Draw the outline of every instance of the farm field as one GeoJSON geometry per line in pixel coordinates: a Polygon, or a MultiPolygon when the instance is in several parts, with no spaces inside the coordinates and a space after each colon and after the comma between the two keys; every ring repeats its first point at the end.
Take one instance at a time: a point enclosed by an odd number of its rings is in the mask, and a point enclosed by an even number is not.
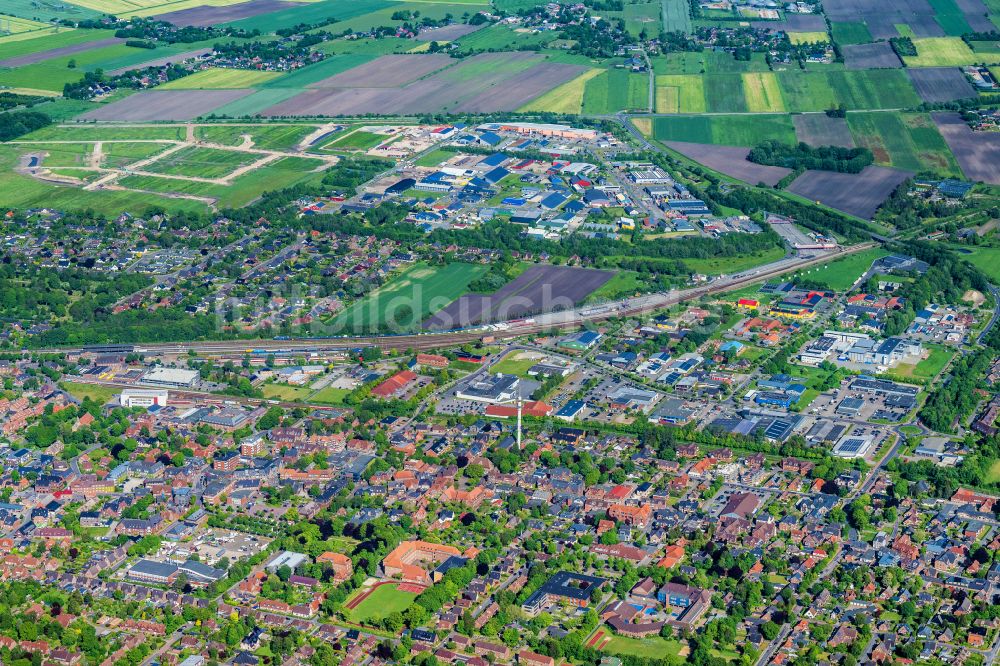
{"type": "Polygon", "coordinates": [[[805,44],[829,42],[830,38],[827,32],[823,31],[816,31],[796,32],[790,31],[787,33],[792,44],[805,44]]]}
{"type": "Polygon", "coordinates": [[[972,180],[978,180],[995,185],[1000,185],[1000,172],[995,168],[1000,155],[1000,133],[974,133],[958,113],[932,113],[933,119],[945,141],[951,150],[966,177],[972,180]]]}
{"type": "Polygon", "coordinates": [[[283,73],[246,70],[211,68],[196,73],[158,86],[157,90],[208,89],[241,89],[254,87],[281,77],[283,73]]]}
{"type": "Polygon", "coordinates": [[[656,75],[655,102],[655,110],[659,113],[703,113],[707,110],[703,80],[700,75],[668,75],[656,75]]]}
{"type": "Polygon", "coordinates": [[[874,155],[877,164],[915,171],[931,171],[950,176],[962,176],[959,167],[947,145],[928,114],[906,114],[882,112],[848,113],[848,123],[857,145],[869,148],[874,155]]]}
{"type": "Polygon", "coordinates": [[[888,255],[888,252],[880,248],[868,249],[832,262],[818,268],[809,269],[803,274],[809,281],[824,285],[829,289],[836,291],[844,291],[851,287],[855,281],[869,269],[875,260],[888,255]]]}
{"type": "Polygon", "coordinates": [[[864,22],[832,22],[832,37],[837,43],[842,45],[867,43],[872,41],[872,36],[864,22]]]}
{"type": "Polygon", "coordinates": [[[853,110],[910,108],[919,105],[920,101],[904,71],[893,69],[880,69],[863,71],[782,71],[776,73],[787,110],[792,112],[821,111],[843,104],[853,110]]]}
{"type": "Polygon", "coordinates": [[[85,71],[90,71],[101,67],[103,62],[134,53],[136,49],[117,43],[101,46],[92,43],[94,47],[67,54],[57,55],[38,62],[12,65],[8,68],[0,70],[0,86],[33,88],[61,92],[65,83],[73,83],[81,79],[85,71]]]}
{"type": "Polygon", "coordinates": [[[648,110],[648,77],[644,74],[634,74],[622,69],[610,69],[587,81],[583,101],[583,112],[597,114],[618,112],[624,110],[648,110]]]}
{"type": "Polygon", "coordinates": [[[704,80],[707,109],[711,113],[743,113],[748,111],[746,95],[744,91],[742,75],[738,73],[719,73],[715,74],[705,74],[704,80]]]}
{"type": "Polygon", "coordinates": [[[662,6],[662,22],[663,30],[667,32],[678,31],[690,33],[693,28],[693,24],[691,20],[689,5],[685,0],[661,0],[662,6]]]}
{"type": "Polygon", "coordinates": [[[876,166],[869,166],[857,174],[816,171],[807,171],[794,180],[786,190],[792,193],[865,220],[870,220],[882,203],[900,184],[913,175],[914,172],[876,166]]]}
{"type": "Polygon", "coordinates": [[[400,591],[396,584],[385,584],[377,587],[355,607],[346,611],[349,621],[360,624],[376,622],[395,612],[400,612],[406,609],[418,595],[414,592],[400,591]]]}
{"type": "Polygon", "coordinates": [[[586,71],[574,79],[555,88],[528,103],[520,110],[529,111],[545,111],[555,113],[578,114],[582,111],[587,83],[604,72],[600,69],[594,68],[586,71]]]}
{"type": "Polygon", "coordinates": [[[47,21],[64,19],[79,20],[99,17],[100,13],[76,4],[65,3],[60,0],[3,0],[3,10],[5,14],[42,21],[47,21]]]}
{"type": "Polygon", "coordinates": [[[251,31],[255,29],[267,33],[305,23],[312,23],[329,18],[335,18],[342,22],[393,5],[389,0],[354,0],[348,3],[341,0],[320,0],[306,5],[285,5],[285,8],[257,15],[230,21],[225,24],[239,29],[251,31]]]}
{"type": "Polygon", "coordinates": [[[777,140],[789,143],[795,143],[795,130],[789,116],[782,114],[748,116],[742,115],[692,116],[660,117],[653,119],[653,134],[656,139],[663,141],[681,141],[722,145],[751,147],[767,140],[777,140]]]}
{"type": "Polygon", "coordinates": [[[263,87],[253,91],[248,95],[240,94],[237,98],[218,107],[212,111],[216,116],[238,118],[246,118],[259,116],[262,111],[285,101],[301,93],[301,89],[293,88],[278,88],[270,89],[263,87]]]}
{"type": "Polygon", "coordinates": [[[487,266],[455,262],[443,267],[432,266],[425,263],[415,264],[394,277],[386,284],[367,295],[339,314],[333,321],[334,327],[340,328],[346,332],[376,329],[391,325],[401,329],[412,329],[426,316],[434,313],[449,304],[466,291],[469,283],[487,271],[487,266]]]}
{"type": "Polygon", "coordinates": [[[0,67],[16,66],[8,61],[15,58],[24,58],[31,62],[37,62],[43,60],[47,57],[57,55],[56,50],[68,50],[72,49],[83,50],[90,48],[92,44],[114,38],[112,30],[85,30],[63,29],[57,33],[36,36],[29,40],[20,40],[0,41],[0,67]]]}
{"type": "Polygon", "coordinates": [[[776,77],[774,73],[769,72],[765,73],[742,73],[742,81],[748,112],[779,112],[784,111],[784,105],[776,77]]]}
{"type": "Polygon", "coordinates": [[[973,64],[979,60],[977,56],[960,37],[931,37],[922,39],[915,39],[914,44],[917,50],[917,56],[910,56],[904,57],[907,67],[935,67],[960,66],[973,64]]]}
{"type": "Polygon", "coordinates": [[[824,114],[800,114],[792,117],[795,128],[796,139],[812,146],[823,146],[830,145],[846,147],[855,147],[855,142],[846,119],[831,117],[824,114]]]}
{"type": "Polygon", "coordinates": [[[726,146],[674,141],[668,141],[665,145],[687,157],[714,170],[753,185],[763,182],[768,185],[773,186],[790,174],[792,170],[782,167],[756,164],[747,160],[749,148],[745,147],[726,146]]]}

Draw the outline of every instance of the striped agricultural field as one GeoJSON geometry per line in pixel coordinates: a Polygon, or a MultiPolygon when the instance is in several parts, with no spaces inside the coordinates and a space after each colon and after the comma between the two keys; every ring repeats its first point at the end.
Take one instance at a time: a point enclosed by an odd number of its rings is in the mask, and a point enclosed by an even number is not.
{"type": "Polygon", "coordinates": [[[522,107],[522,111],[543,111],[556,113],[577,114],[581,113],[584,95],[587,82],[605,71],[604,69],[594,68],[586,71],[575,78],[543,94],[522,107]]]}
{"type": "Polygon", "coordinates": [[[748,112],[782,112],[786,110],[776,76],[773,72],[751,72],[742,74],[744,93],[748,112]]]}
{"type": "Polygon", "coordinates": [[[705,113],[707,109],[703,79],[700,75],[675,75],[670,74],[656,76],[655,105],[657,113],[705,113]]]}

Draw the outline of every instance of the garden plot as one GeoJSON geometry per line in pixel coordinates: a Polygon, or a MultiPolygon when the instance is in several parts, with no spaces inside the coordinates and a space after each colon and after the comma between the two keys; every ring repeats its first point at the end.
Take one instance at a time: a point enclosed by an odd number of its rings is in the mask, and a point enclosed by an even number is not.
{"type": "Polygon", "coordinates": [[[924,102],[933,103],[948,102],[977,96],[977,92],[960,69],[947,67],[943,68],[908,68],[907,72],[918,94],[924,102]]]}

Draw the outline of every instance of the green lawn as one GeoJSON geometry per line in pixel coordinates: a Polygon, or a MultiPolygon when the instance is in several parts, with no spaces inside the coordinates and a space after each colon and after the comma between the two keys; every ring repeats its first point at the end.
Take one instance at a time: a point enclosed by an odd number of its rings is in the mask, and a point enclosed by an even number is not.
{"type": "Polygon", "coordinates": [[[249,124],[245,125],[226,125],[197,127],[197,135],[209,142],[232,146],[240,145],[243,140],[243,135],[249,135],[253,142],[253,147],[270,150],[293,150],[302,139],[317,130],[317,126],[305,124],[300,125],[292,124],[288,125],[280,124],[249,124]]]}
{"type": "Polygon", "coordinates": [[[322,149],[326,151],[348,150],[355,151],[366,151],[383,143],[391,141],[394,137],[390,135],[379,134],[360,130],[356,130],[346,134],[342,134],[331,142],[324,145],[322,149]]]}
{"type": "Polygon", "coordinates": [[[310,402],[323,403],[336,405],[343,404],[344,399],[350,392],[350,390],[329,386],[322,389],[312,396],[310,402]]]}
{"type": "Polygon", "coordinates": [[[769,250],[755,254],[705,259],[682,259],[683,263],[694,272],[708,275],[733,274],[757,266],[774,262],[784,257],[786,250],[782,247],[775,247],[769,250]]]}
{"type": "Polygon", "coordinates": [[[986,274],[994,282],[1000,281],[1000,248],[986,247],[969,248],[971,253],[960,252],[958,256],[968,261],[986,274]]]}
{"type": "Polygon", "coordinates": [[[168,175],[174,175],[207,178],[220,178],[229,174],[238,168],[256,161],[261,156],[236,151],[192,146],[181,149],[168,155],[145,167],[146,171],[168,175]]]}
{"type": "Polygon", "coordinates": [[[988,471],[986,478],[987,483],[993,484],[1000,483],[1000,459],[993,462],[988,471]]]}
{"type": "Polygon", "coordinates": [[[926,346],[930,351],[929,357],[916,364],[901,364],[892,369],[892,374],[904,377],[910,377],[917,379],[929,380],[936,376],[946,365],[955,354],[953,350],[940,345],[931,344],[926,346]]]}
{"type": "Polygon", "coordinates": [[[383,585],[375,589],[373,593],[359,604],[356,608],[346,611],[347,616],[350,621],[360,624],[381,620],[394,612],[400,612],[404,610],[410,605],[417,595],[413,593],[399,591],[395,585],[383,585]]]}
{"type": "Polygon", "coordinates": [[[78,399],[82,400],[87,397],[102,404],[107,402],[114,397],[120,394],[122,389],[114,387],[74,382],[61,382],[58,386],[78,399]]]}
{"type": "Polygon", "coordinates": [[[308,397],[311,392],[310,388],[279,384],[266,384],[262,389],[264,397],[270,399],[277,399],[287,401],[303,401],[308,397]]]}
{"type": "Polygon", "coordinates": [[[455,262],[444,266],[433,266],[422,262],[406,269],[383,286],[356,302],[333,320],[334,327],[343,327],[350,331],[361,331],[388,327],[398,330],[411,330],[427,316],[441,309],[466,292],[469,283],[487,271],[487,266],[455,262]]]}
{"type": "Polygon", "coordinates": [[[505,356],[503,360],[493,366],[490,372],[514,375],[522,377],[528,377],[527,370],[537,364],[540,360],[536,358],[526,358],[524,352],[515,352],[505,356]]]}
{"type": "Polygon", "coordinates": [[[804,277],[810,281],[825,285],[829,289],[836,291],[843,291],[849,288],[871,265],[873,261],[890,253],[880,248],[874,248],[859,252],[820,267],[809,269],[804,273],[804,277]]]}
{"type": "Polygon", "coordinates": [[[659,637],[634,638],[618,635],[610,634],[611,640],[604,646],[603,651],[611,654],[628,655],[632,656],[662,659],[677,656],[684,645],[681,640],[670,640],[659,637]]]}

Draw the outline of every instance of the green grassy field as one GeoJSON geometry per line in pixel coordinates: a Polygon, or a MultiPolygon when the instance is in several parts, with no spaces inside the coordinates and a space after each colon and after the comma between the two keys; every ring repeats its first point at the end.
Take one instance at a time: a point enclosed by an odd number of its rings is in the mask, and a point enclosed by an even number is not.
{"type": "Polygon", "coordinates": [[[5,14],[46,21],[66,19],[77,20],[99,17],[100,13],[78,5],[63,2],[59,0],[3,0],[3,10],[5,14]]]}
{"type": "Polygon", "coordinates": [[[201,89],[234,89],[251,88],[282,77],[282,73],[276,72],[234,69],[210,68],[182,78],[158,86],[158,90],[201,89]]]}
{"type": "Polygon", "coordinates": [[[832,36],[835,42],[841,45],[860,44],[872,42],[872,36],[865,23],[861,22],[832,22],[832,36]]]}
{"type": "Polygon", "coordinates": [[[611,69],[587,81],[583,99],[583,112],[596,114],[609,113],[625,110],[646,110],[648,106],[648,79],[646,74],[634,74],[623,69],[611,69]]]}
{"type": "Polygon", "coordinates": [[[233,125],[201,126],[196,129],[196,135],[200,138],[213,143],[232,146],[240,145],[243,141],[243,135],[249,135],[253,142],[253,147],[271,150],[293,150],[301,140],[318,129],[315,125],[254,124],[250,125],[233,125]]]}
{"type": "Polygon", "coordinates": [[[343,404],[344,398],[351,392],[347,389],[343,389],[329,386],[322,389],[312,396],[309,402],[314,402],[326,404],[337,405],[343,404]]]}
{"type": "MultiPolygon", "coordinates": [[[[14,40],[6,42],[0,42],[0,61],[33,53],[40,53],[49,50],[82,43],[105,39],[113,36],[114,30],[79,30],[65,29],[59,33],[35,37],[29,40],[14,40]]],[[[13,0],[17,2],[21,0],[13,0]]]]}
{"type": "Polygon", "coordinates": [[[704,259],[682,259],[683,263],[694,272],[709,275],[730,274],[735,273],[758,266],[774,262],[784,257],[786,250],[782,247],[775,247],[765,251],[752,254],[727,257],[704,259]]]}
{"type": "Polygon", "coordinates": [[[303,88],[366,63],[374,59],[370,54],[344,54],[331,56],[317,63],[306,66],[282,76],[263,83],[261,88],[303,88]]]}
{"type": "Polygon", "coordinates": [[[958,256],[968,261],[982,271],[995,282],[1000,281],[1000,248],[988,247],[977,247],[973,248],[968,248],[972,254],[960,253],[958,256]]]}
{"type": "Polygon", "coordinates": [[[686,33],[690,33],[694,30],[690,15],[690,8],[689,3],[685,0],[662,0],[662,21],[664,31],[669,32],[679,31],[686,33]]]}
{"type": "MultiPolygon", "coordinates": [[[[285,188],[301,183],[319,182],[323,173],[313,171],[322,165],[321,161],[308,158],[288,157],[268,164],[262,168],[251,171],[240,176],[227,185],[188,181],[166,177],[152,176],[128,176],[118,181],[123,187],[159,193],[180,193],[215,199],[219,208],[244,206],[258,198],[262,193],[285,188]]],[[[185,201],[178,199],[167,199],[162,205],[169,210],[175,202],[185,201]]]]}
{"type": "Polygon", "coordinates": [[[703,113],[707,110],[702,75],[697,75],[656,75],[655,108],[657,113],[703,113]]]}
{"type": "Polygon", "coordinates": [[[167,125],[152,127],[106,126],[101,125],[79,124],[81,125],[51,125],[21,137],[17,140],[26,141],[82,141],[86,142],[120,140],[183,140],[185,135],[184,126],[176,125],[167,125]]]}
{"type": "Polygon", "coordinates": [[[834,291],[843,291],[851,287],[854,282],[866,271],[876,259],[888,255],[888,252],[880,248],[874,248],[858,252],[820,267],[807,270],[804,275],[809,281],[819,283],[834,291]]]}
{"type": "Polygon", "coordinates": [[[902,58],[908,67],[937,67],[960,66],[974,64],[980,60],[964,41],[958,37],[942,37],[938,38],[931,38],[913,39],[917,52],[917,56],[909,56],[902,58]]]}
{"type": "Polygon", "coordinates": [[[942,371],[955,354],[955,351],[941,345],[931,344],[925,346],[930,352],[929,357],[916,364],[899,364],[890,371],[895,375],[917,379],[930,380],[942,371]]]}
{"type": "Polygon", "coordinates": [[[681,640],[669,640],[656,636],[641,638],[635,638],[611,634],[611,640],[604,647],[602,651],[611,654],[625,655],[648,658],[662,659],[671,656],[677,656],[684,644],[681,640]]]}
{"type": "Polygon", "coordinates": [[[523,352],[514,352],[505,356],[503,360],[493,366],[491,372],[514,375],[522,377],[528,377],[527,370],[539,362],[539,358],[531,356],[526,358],[527,354],[523,352]]]}
{"type": "Polygon", "coordinates": [[[204,178],[222,178],[238,168],[256,161],[261,156],[235,151],[189,146],[173,153],[147,166],[146,171],[167,175],[188,176],[204,178]]]}
{"type": "Polygon", "coordinates": [[[103,404],[121,393],[121,388],[75,382],[61,382],[58,386],[80,400],[89,397],[90,399],[103,404]]]}
{"type": "Polygon", "coordinates": [[[300,94],[303,90],[296,88],[277,88],[273,89],[261,88],[246,96],[229,103],[217,109],[213,113],[218,117],[225,117],[238,118],[255,116],[270,107],[300,94]]]}
{"type": "Polygon", "coordinates": [[[114,217],[125,211],[138,215],[146,212],[151,205],[174,211],[205,212],[205,205],[194,201],[173,199],[154,195],[137,196],[133,192],[109,190],[98,192],[85,191],[76,186],[51,184],[14,171],[22,151],[13,145],[0,145],[0,191],[7,206],[24,208],[35,207],[50,207],[68,210],[77,210],[92,208],[95,212],[114,217]]]}
{"type": "Polygon", "coordinates": [[[709,113],[742,113],[748,111],[743,85],[742,75],[738,73],[729,73],[725,74],[706,74],[704,83],[707,108],[709,113]]]}
{"type": "Polygon", "coordinates": [[[871,150],[878,164],[916,171],[932,171],[945,175],[961,177],[961,172],[951,152],[928,114],[905,114],[885,112],[848,113],[848,124],[856,143],[871,150]]]}
{"type": "Polygon", "coordinates": [[[556,38],[556,32],[545,32],[534,34],[527,32],[517,32],[509,26],[496,24],[487,26],[453,41],[463,50],[492,51],[516,50],[520,48],[546,44],[556,38]]]}
{"type": "Polygon", "coordinates": [[[288,401],[304,401],[312,391],[306,387],[301,387],[279,384],[265,384],[262,389],[265,398],[270,399],[278,399],[288,401]]]}
{"type": "Polygon", "coordinates": [[[962,11],[954,0],[929,0],[929,3],[934,10],[936,21],[948,35],[959,36],[973,32],[973,31],[962,11]]]}
{"type": "Polygon", "coordinates": [[[785,110],[781,92],[775,74],[770,72],[742,73],[742,82],[748,111],[755,112],[780,112],[785,110]]]}
{"type": "Polygon", "coordinates": [[[455,155],[453,152],[441,149],[435,149],[415,160],[415,166],[430,167],[435,166],[455,155]]]}
{"type": "Polygon", "coordinates": [[[822,111],[843,104],[853,110],[910,108],[920,104],[920,100],[903,70],[882,69],[862,71],[810,71],[792,70],[780,71],[777,75],[786,109],[793,112],[812,111],[822,111]]]}
{"type": "Polygon", "coordinates": [[[658,117],[653,122],[654,138],[665,141],[681,141],[738,146],[754,146],[766,140],[775,140],[791,143],[795,142],[794,127],[789,116],[782,114],[772,115],[733,115],[658,117]]]}
{"type": "Polygon", "coordinates": [[[354,0],[348,3],[341,0],[322,0],[304,5],[294,6],[281,10],[222,24],[250,31],[257,30],[267,33],[301,24],[315,23],[330,18],[344,21],[393,5],[389,0],[354,0]]]}
{"type": "Polygon", "coordinates": [[[487,266],[462,263],[452,263],[444,267],[432,266],[421,262],[406,269],[380,288],[370,293],[337,316],[333,321],[334,325],[349,330],[363,330],[392,324],[401,329],[412,329],[423,319],[465,293],[469,283],[487,271],[487,266]]]}
{"type": "Polygon", "coordinates": [[[110,167],[121,167],[138,160],[151,156],[166,149],[166,144],[148,143],[104,143],[102,149],[103,158],[102,165],[110,167]]]}
{"type": "Polygon", "coordinates": [[[403,592],[397,589],[397,585],[381,585],[376,589],[354,609],[346,611],[349,621],[361,624],[378,621],[395,612],[401,612],[410,605],[417,595],[411,592],[403,592]]]}
{"type": "MultiPolygon", "coordinates": [[[[100,47],[70,55],[58,56],[40,62],[9,69],[0,70],[0,86],[32,88],[62,92],[65,83],[75,83],[83,77],[84,72],[103,67],[103,62],[132,53],[136,50],[122,44],[100,47]]],[[[19,44],[32,43],[38,40],[32,40],[28,42],[15,42],[19,44]]]]}
{"type": "Polygon", "coordinates": [[[366,151],[379,145],[390,141],[394,138],[393,136],[380,134],[358,130],[352,132],[343,134],[323,146],[324,151],[328,150],[335,151],[343,150],[356,151],[366,151]]]}

